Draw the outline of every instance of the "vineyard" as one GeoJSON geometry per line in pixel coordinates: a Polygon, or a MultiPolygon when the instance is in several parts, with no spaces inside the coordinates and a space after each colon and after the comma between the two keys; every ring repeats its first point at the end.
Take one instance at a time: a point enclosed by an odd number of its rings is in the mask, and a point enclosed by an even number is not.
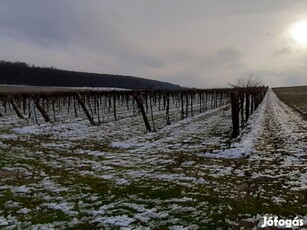
{"type": "Polygon", "coordinates": [[[272,90],[262,88],[243,88],[170,91],[107,91],[91,90],[6,92],[0,93],[0,224],[1,228],[64,229],[198,229],[252,228],[259,226],[261,217],[265,214],[292,218],[299,216],[306,218],[306,171],[304,166],[307,160],[304,153],[306,149],[306,125],[298,115],[276,97],[272,90]]]}
{"type": "Polygon", "coordinates": [[[256,87],[254,88],[224,89],[192,90],[181,90],[171,91],[167,90],[143,91],[133,91],[129,90],[119,91],[94,91],[92,90],[83,92],[77,91],[59,92],[10,92],[0,93],[0,100],[2,107],[0,110],[0,116],[12,115],[13,110],[20,119],[30,119],[37,124],[44,122],[54,123],[60,121],[73,118],[71,117],[84,119],[84,115],[88,119],[91,125],[98,125],[104,123],[142,115],[143,121],[147,132],[156,131],[156,127],[155,123],[164,124],[158,120],[165,119],[165,125],[169,125],[174,122],[199,114],[209,110],[231,104],[233,128],[232,137],[238,137],[240,128],[243,128],[249,117],[259,105],[267,92],[267,88],[263,87],[256,87]],[[241,125],[240,122],[240,114],[241,116],[241,125]]]}

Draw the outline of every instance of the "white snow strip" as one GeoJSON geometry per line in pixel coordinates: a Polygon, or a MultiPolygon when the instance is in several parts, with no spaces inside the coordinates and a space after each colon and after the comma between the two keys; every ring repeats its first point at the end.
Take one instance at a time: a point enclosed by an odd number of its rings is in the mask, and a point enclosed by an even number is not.
{"type": "Polygon", "coordinates": [[[245,157],[251,154],[252,153],[254,144],[257,139],[261,133],[263,129],[263,124],[264,112],[266,108],[268,105],[268,94],[267,94],[264,99],[263,101],[255,112],[250,117],[248,121],[247,126],[243,132],[239,142],[234,143],[234,145],[229,149],[221,150],[216,153],[211,153],[207,152],[207,153],[200,154],[198,155],[206,157],[211,158],[222,158],[233,159],[238,158],[245,157]],[[246,130],[249,130],[248,133],[246,130]]]}

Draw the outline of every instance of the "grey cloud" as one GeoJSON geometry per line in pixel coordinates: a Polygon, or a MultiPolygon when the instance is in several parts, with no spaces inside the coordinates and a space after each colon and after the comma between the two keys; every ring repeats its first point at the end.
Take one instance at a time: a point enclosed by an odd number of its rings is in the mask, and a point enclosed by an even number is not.
{"type": "Polygon", "coordinates": [[[94,12],[95,6],[89,4],[88,6],[69,0],[64,1],[58,0],[48,0],[44,1],[36,0],[24,1],[20,0],[10,1],[6,0],[0,2],[0,27],[11,33],[11,36],[17,36],[17,38],[28,40],[44,46],[60,45],[64,46],[71,43],[81,46],[90,47],[108,52],[117,48],[120,49],[121,43],[123,36],[117,28],[118,27],[112,25],[112,21],[109,17],[103,10],[97,15],[98,12],[94,12]]]}
{"type": "Polygon", "coordinates": [[[187,52],[175,51],[166,57],[167,64],[164,68],[160,70],[159,76],[162,76],[169,81],[174,82],[178,82],[179,84],[186,85],[193,83],[194,86],[201,87],[210,87],[227,86],[227,82],[234,82],[238,75],[243,76],[249,76],[246,73],[246,67],[241,54],[237,49],[230,47],[224,47],[214,50],[210,49],[205,52],[187,52]]]}
{"type": "Polygon", "coordinates": [[[104,7],[96,1],[90,1],[86,4],[82,3],[76,4],[75,1],[62,1],[58,0],[38,1],[40,0],[24,1],[20,0],[18,1],[4,1],[0,3],[0,28],[15,38],[24,39],[42,46],[47,46],[64,47],[71,44],[100,53],[102,57],[110,55],[127,62],[134,63],[138,63],[142,65],[154,67],[159,67],[163,66],[163,62],[157,58],[155,58],[141,51],[129,43],[120,28],[118,21],[120,17],[115,10],[107,10],[112,7],[108,4],[104,7]]]}
{"type": "Polygon", "coordinates": [[[233,48],[227,47],[218,51],[216,55],[215,61],[218,63],[223,63],[229,65],[237,65],[240,60],[241,56],[239,51],[233,48]]]}
{"type": "MultiPolygon", "coordinates": [[[[41,63],[47,66],[55,65],[55,67],[80,69],[84,70],[142,76],[167,80],[177,83],[194,85],[221,84],[226,81],[230,82],[239,76],[253,74],[260,72],[274,76],[280,75],[286,78],[282,71],[286,72],[290,69],[300,68],[299,77],[306,71],[302,66],[305,62],[303,53],[287,47],[292,47],[279,40],[276,26],[285,27],[290,18],[293,22],[298,14],[307,4],[297,0],[261,0],[257,1],[247,0],[157,0],[153,1],[133,0],[129,1],[111,0],[89,0],[85,1],[69,0],[1,0],[0,5],[0,44],[1,50],[0,59],[13,58],[20,61],[28,60],[31,64],[41,63]],[[291,57],[291,62],[286,62],[282,57],[291,57]],[[19,47],[25,50],[18,50],[13,47],[19,47]],[[278,72],[281,65],[284,69],[278,72]],[[268,32],[275,36],[267,36],[268,32]]],[[[281,80],[286,84],[293,81],[293,76],[291,81],[281,80]]],[[[297,81],[303,82],[300,77],[297,81]]]]}
{"type": "Polygon", "coordinates": [[[172,56],[173,57],[175,61],[190,63],[193,65],[197,65],[201,67],[201,68],[214,69],[217,67],[221,68],[222,67],[236,67],[241,65],[241,55],[239,51],[237,49],[229,47],[223,47],[225,48],[220,48],[212,51],[211,49],[197,53],[183,53],[179,51],[175,52],[172,56]]]}
{"type": "Polygon", "coordinates": [[[293,55],[294,53],[293,49],[289,48],[280,48],[282,49],[277,49],[273,52],[273,56],[276,57],[285,57],[293,55]]]}
{"type": "Polygon", "coordinates": [[[28,1],[23,1],[19,0],[15,1],[6,1],[1,1],[0,6],[2,10],[0,16],[0,27],[5,28],[15,36],[19,36],[23,39],[28,39],[34,42],[39,42],[45,45],[51,42],[68,41],[70,36],[76,35],[74,18],[71,12],[69,5],[65,4],[65,1],[40,1],[36,0],[28,1]]]}

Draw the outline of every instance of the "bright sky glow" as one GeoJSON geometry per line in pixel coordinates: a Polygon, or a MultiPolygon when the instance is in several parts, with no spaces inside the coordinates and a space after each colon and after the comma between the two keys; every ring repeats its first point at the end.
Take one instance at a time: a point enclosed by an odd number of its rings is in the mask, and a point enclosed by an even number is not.
{"type": "Polygon", "coordinates": [[[304,21],[300,21],[296,23],[293,27],[291,31],[291,34],[293,38],[298,44],[303,45],[307,45],[307,22],[305,19],[304,21]]]}

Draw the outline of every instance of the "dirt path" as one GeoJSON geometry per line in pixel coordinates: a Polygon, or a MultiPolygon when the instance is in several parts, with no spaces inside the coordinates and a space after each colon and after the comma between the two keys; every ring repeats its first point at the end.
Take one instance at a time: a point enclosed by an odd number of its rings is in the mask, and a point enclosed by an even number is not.
{"type": "MultiPolygon", "coordinates": [[[[278,177],[288,177],[295,172],[297,175],[306,173],[307,159],[307,126],[305,121],[295,112],[289,107],[279,100],[271,90],[267,96],[267,101],[265,106],[263,121],[263,131],[255,145],[255,153],[251,155],[250,160],[255,170],[260,171],[267,176],[278,177]]],[[[287,183],[291,185],[290,181],[288,179],[287,183]]],[[[300,186],[305,187],[304,182],[300,186]]]]}
{"type": "MultiPolygon", "coordinates": [[[[265,113],[265,122],[264,127],[265,127],[263,135],[260,139],[260,141],[264,140],[267,142],[266,146],[268,147],[272,146],[269,144],[274,144],[273,152],[276,151],[288,151],[290,155],[292,153],[297,154],[306,153],[307,143],[307,122],[303,120],[301,116],[284,103],[278,99],[274,92],[270,91],[267,98],[268,101],[265,113]]],[[[266,149],[266,151],[272,152],[272,149],[266,149]]]]}
{"type": "MultiPolygon", "coordinates": [[[[306,152],[307,140],[307,128],[306,123],[299,115],[277,98],[278,97],[270,90],[263,104],[264,108],[261,120],[262,128],[262,132],[254,144],[254,149],[248,158],[235,161],[237,170],[242,170],[245,177],[240,180],[239,177],[234,178],[236,182],[233,185],[237,184],[237,188],[243,193],[247,194],[244,198],[242,202],[251,207],[249,211],[246,209],[245,213],[254,213],[254,216],[258,216],[249,227],[259,226],[259,217],[265,215],[277,216],[287,218],[293,218],[297,216],[306,217],[307,208],[307,156],[306,152]]],[[[240,224],[246,227],[244,219],[241,219],[240,224]]]]}

